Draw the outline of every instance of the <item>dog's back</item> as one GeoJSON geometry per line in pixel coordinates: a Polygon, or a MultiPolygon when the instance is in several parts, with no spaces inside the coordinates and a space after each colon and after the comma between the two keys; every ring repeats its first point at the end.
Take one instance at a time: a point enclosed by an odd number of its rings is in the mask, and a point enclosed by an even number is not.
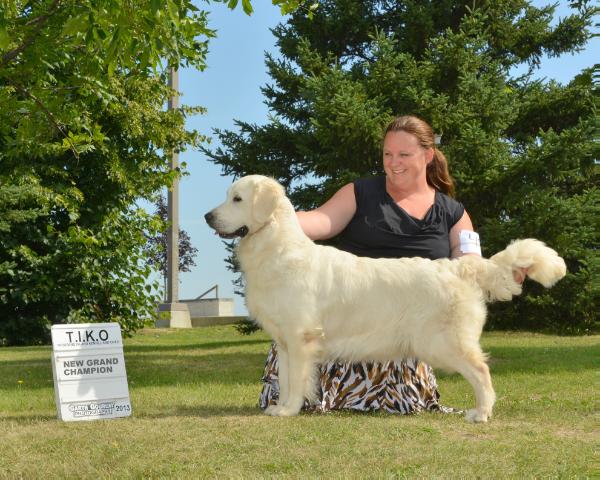
{"type": "MultiPolygon", "coordinates": [[[[424,338],[429,338],[433,331],[439,332],[440,328],[459,328],[452,307],[458,303],[483,305],[483,296],[479,288],[460,278],[452,271],[438,262],[420,258],[388,259],[375,259],[358,257],[331,247],[317,245],[311,242],[303,245],[294,244],[289,250],[280,247],[272,265],[279,273],[266,273],[263,281],[249,281],[247,288],[248,307],[257,312],[257,318],[272,318],[279,328],[309,331],[322,328],[324,357],[351,360],[380,360],[414,355],[424,338]]],[[[484,322],[471,318],[467,327],[474,331],[470,336],[479,337],[484,322]]],[[[266,272],[271,269],[265,265],[266,272]]]]}

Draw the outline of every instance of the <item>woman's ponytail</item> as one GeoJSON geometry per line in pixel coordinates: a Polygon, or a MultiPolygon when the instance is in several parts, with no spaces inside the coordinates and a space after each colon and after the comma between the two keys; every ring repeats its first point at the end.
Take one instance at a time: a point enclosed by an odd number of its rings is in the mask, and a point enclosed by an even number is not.
{"type": "Polygon", "coordinates": [[[446,156],[437,148],[433,146],[434,153],[432,161],[427,165],[426,176],[428,184],[437,190],[445,194],[453,197],[455,192],[454,183],[450,176],[446,156]]]}

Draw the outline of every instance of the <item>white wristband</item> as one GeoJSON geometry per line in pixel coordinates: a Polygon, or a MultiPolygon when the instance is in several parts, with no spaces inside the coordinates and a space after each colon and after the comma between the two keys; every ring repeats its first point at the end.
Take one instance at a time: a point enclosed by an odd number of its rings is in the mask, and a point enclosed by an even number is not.
{"type": "Polygon", "coordinates": [[[463,254],[469,253],[473,253],[477,254],[481,256],[481,252],[480,241],[479,235],[475,232],[466,230],[461,230],[459,235],[460,241],[460,249],[463,254]]]}

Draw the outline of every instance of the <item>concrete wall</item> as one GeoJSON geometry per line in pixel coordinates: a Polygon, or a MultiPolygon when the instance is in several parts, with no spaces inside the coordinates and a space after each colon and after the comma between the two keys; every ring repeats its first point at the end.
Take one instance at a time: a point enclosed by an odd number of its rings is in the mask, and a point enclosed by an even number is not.
{"type": "MultiPolygon", "coordinates": [[[[196,299],[180,300],[179,304],[183,303],[188,306],[190,324],[185,328],[196,327],[200,327],[216,325],[227,325],[236,323],[247,318],[244,316],[236,316],[234,312],[234,301],[230,298],[214,298],[210,299],[196,299]]],[[[174,325],[172,316],[169,318],[161,318],[154,323],[157,328],[182,327],[184,325],[174,325]]]]}
{"type": "Polygon", "coordinates": [[[191,318],[204,317],[235,316],[234,307],[234,300],[231,298],[218,298],[216,299],[200,299],[180,300],[181,303],[186,303],[189,309],[191,318]]]}

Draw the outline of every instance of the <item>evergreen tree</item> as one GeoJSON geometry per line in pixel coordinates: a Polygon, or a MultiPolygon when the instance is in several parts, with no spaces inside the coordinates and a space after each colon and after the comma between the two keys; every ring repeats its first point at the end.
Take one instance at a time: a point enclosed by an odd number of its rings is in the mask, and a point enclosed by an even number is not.
{"type": "Polygon", "coordinates": [[[583,333],[598,330],[597,308],[600,290],[593,279],[598,267],[598,199],[597,169],[598,147],[592,140],[596,119],[597,92],[593,82],[593,68],[585,69],[566,85],[533,78],[544,54],[552,57],[578,52],[589,41],[591,21],[596,10],[585,0],[571,2],[572,14],[551,27],[555,6],[537,8],[524,0],[472,1],[438,1],[324,0],[310,21],[300,10],[274,30],[281,57],[266,56],[272,83],[262,88],[272,117],[265,126],[237,121],[238,131],[217,131],[223,147],[206,153],[230,175],[261,173],[277,177],[287,188],[297,208],[308,209],[319,205],[344,184],[356,178],[382,173],[380,153],[383,128],[393,116],[411,113],[426,119],[441,136],[441,143],[457,185],[457,198],[466,206],[481,237],[485,257],[503,249],[511,239],[535,236],[559,251],[568,264],[569,275],[548,292],[528,282],[521,297],[492,308],[488,326],[499,328],[532,328],[583,333]],[[514,74],[518,66],[527,66],[525,74],[514,74]]]}

